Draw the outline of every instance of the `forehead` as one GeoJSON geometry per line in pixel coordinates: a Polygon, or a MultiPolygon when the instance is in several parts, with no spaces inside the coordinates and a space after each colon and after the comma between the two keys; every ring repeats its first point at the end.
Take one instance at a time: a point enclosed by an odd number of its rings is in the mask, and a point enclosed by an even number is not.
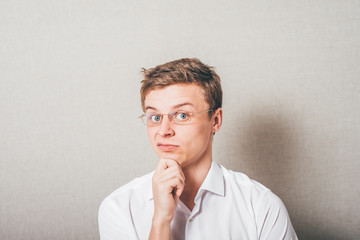
{"type": "Polygon", "coordinates": [[[184,106],[192,108],[195,110],[202,110],[209,107],[209,106],[205,99],[203,88],[195,84],[176,84],[172,85],[166,87],[153,89],[146,95],[145,100],[145,109],[150,108],[167,111],[175,108],[180,105],[186,103],[190,103],[184,106]]]}

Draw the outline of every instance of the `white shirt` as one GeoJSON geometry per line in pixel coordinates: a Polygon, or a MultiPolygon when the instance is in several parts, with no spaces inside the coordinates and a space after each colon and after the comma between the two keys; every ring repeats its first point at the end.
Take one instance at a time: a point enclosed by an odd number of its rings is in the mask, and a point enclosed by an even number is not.
{"type": "MultiPolygon", "coordinates": [[[[229,170],[213,161],[211,167],[195,198],[195,206],[191,212],[180,200],[171,224],[171,240],[198,240],[255,239],[288,240],[297,238],[284,205],[280,199],[268,189],[259,183],[250,179],[244,174],[229,170]]],[[[151,227],[154,208],[152,189],[153,172],[134,180],[120,188],[108,196],[102,203],[99,210],[99,223],[100,239],[107,240],[148,239],[151,227]]]]}

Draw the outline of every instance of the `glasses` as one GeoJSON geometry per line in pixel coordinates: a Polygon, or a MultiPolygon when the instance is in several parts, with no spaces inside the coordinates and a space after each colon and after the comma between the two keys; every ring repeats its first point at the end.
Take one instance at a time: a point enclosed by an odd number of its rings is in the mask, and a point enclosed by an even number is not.
{"type": "Polygon", "coordinates": [[[214,110],[213,109],[209,109],[209,110],[194,113],[186,111],[180,111],[172,112],[167,114],[153,113],[145,113],[140,116],[139,116],[144,124],[151,127],[154,126],[160,125],[162,121],[164,115],[167,115],[170,121],[175,124],[188,124],[194,116],[204,113],[210,112],[214,110]]]}

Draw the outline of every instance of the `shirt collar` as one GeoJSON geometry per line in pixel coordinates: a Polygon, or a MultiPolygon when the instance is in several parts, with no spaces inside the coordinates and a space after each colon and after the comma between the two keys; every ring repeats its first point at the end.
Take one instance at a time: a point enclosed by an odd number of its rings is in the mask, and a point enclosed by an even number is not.
{"type": "MultiPolygon", "coordinates": [[[[213,160],[209,171],[205,179],[200,188],[196,197],[195,196],[195,200],[199,194],[204,190],[215,193],[216,194],[221,196],[225,196],[224,183],[223,174],[220,165],[214,161],[213,160]]],[[[150,180],[148,183],[146,195],[148,200],[153,200],[152,183],[150,180]]],[[[153,175],[154,171],[151,175],[152,177],[153,175]]]]}
{"type": "Polygon", "coordinates": [[[224,183],[223,174],[220,165],[214,161],[212,161],[211,167],[205,179],[198,192],[198,195],[203,189],[221,196],[225,196],[224,183]]]}

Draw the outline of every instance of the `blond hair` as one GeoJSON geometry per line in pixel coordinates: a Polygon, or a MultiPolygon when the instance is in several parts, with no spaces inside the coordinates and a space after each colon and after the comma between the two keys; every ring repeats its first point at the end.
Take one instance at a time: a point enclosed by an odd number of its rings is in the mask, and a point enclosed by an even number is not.
{"type": "Polygon", "coordinates": [[[142,107],[144,111],[144,105],[145,99],[148,93],[156,88],[161,88],[176,84],[196,84],[203,88],[205,99],[210,107],[214,111],[222,106],[222,90],[219,76],[215,72],[213,67],[204,64],[199,60],[195,58],[184,58],[159,65],[150,69],[143,69],[144,79],[140,82],[142,83],[140,91],[142,107]]]}

